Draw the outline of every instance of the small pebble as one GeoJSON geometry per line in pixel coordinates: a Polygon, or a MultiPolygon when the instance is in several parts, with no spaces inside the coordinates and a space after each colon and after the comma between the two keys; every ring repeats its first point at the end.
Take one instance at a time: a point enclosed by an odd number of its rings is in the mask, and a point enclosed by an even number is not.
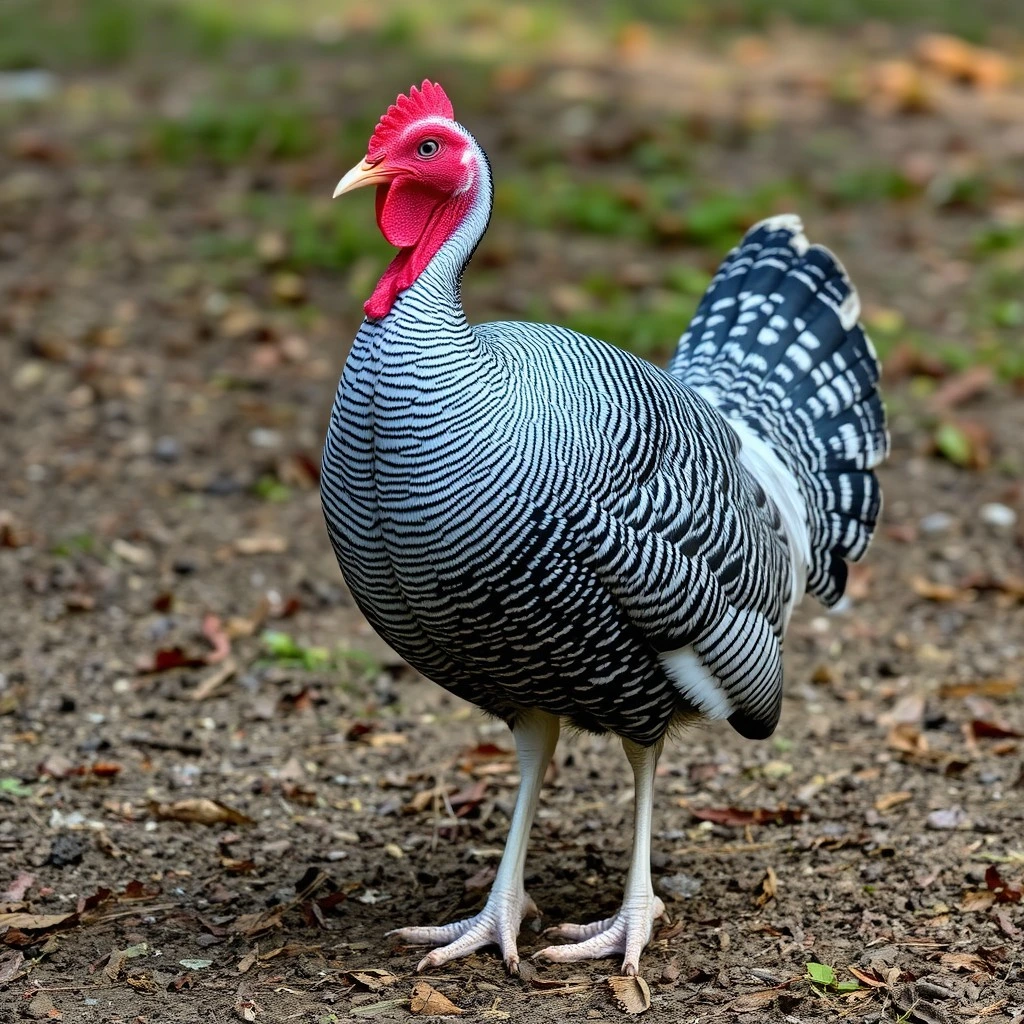
{"type": "Polygon", "coordinates": [[[944,532],[952,526],[954,521],[952,516],[945,512],[937,511],[924,516],[919,523],[919,528],[923,533],[934,534],[944,532]]]}
{"type": "Polygon", "coordinates": [[[279,431],[267,428],[254,428],[249,432],[248,437],[249,442],[253,447],[261,449],[275,449],[280,447],[282,443],[282,436],[279,431]]]}
{"type": "Polygon", "coordinates": [[[1004,504],[998,503],[987,503],[980,508],[980,517],[984,523],[990,526],[1003,529],[1011,528],[1017,523],[1017,514],[1015,510],[1004,504]]]}
{"type": "Polygon", "coordinates": [[[181,446],[179,442],[175,437],[168,435],[164,435],[156,440],[153,450],[153,454],[158,460],[166,462],[173,462],[177,461],[181,454],[181,446]]]}

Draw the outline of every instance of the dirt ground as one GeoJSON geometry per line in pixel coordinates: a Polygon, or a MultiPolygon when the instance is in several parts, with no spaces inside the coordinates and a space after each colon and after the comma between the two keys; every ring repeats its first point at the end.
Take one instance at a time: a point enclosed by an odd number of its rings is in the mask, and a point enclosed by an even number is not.
{"type": "MultiPolygon", "coordinates": [[[[190,247],[198,234],[232,237],[242,196],[286,187],[324,194],[359,152],[254,167],[113,160],[88,145],[94,125],[59,107],[4,116],[16,130],[0,159],[0,421],[3,433],[0,544],[0,1021],[407,1020],[422,1008],[423,980],[476,1021],[600,1021],[624,1016],[609,982],[613,960],[563,967],[532,962],[513,980],[490,950],[417,977],[418,950],[396,947],[387,929],[464,917],[481,905],[499,857],[518,780],[508,730],[414,674],[377,640],[349,600],[327,543],[316,490],[320,440],[365,285],[382,263],[374,257],[343,276],[314,270],[290,277],[276,269],[272,230],[251,266],[220,250],[204,261],[190,247]],[[303,321],[296,289],[309,291],[319,314],[303,321]]],[[[887,504],[878,540],[836,613],[805,604],[789,632],[783,722],[771,741],[747,743],[724,725],[690,730],[667,748],[658,773],[653,850],[655,885],[669,910],[642,962],[653,1020],[1024,1022],[1024,406],[1018,381],[972,367],[963,240],[991,219],[987,204],[944,211],[873,202],[866,209],[814,206],[810,232],[842,252],[876,322],[967,346],[961,367],[925,350],[895,347],[886,364],[894,455],[882,474],[887,504]]],[[[753,164],[792,173],[811,143],[837,131],[895,162],[939,160],[951,149],[998,168],[1022,145],[1004,126],[1024,107],[1024,94],[961,91],[907,120],[890,108],[840,116],[827,100],[803,100],[782,46],[751,72],[774,127],[748,139],[706,133],[693,159],[740,189],[758,183],[753,164]]],[[[547,924],[605,916],[617,908],[629,852],[632,790],[627,765],[613,738],[564,735],[550,772],[530,846],[526,883],[547,924]]],[[[559,253],[566,273],[672,257],[705,269],[718,255],[677,239],[651,257],[642,244],[503,225],[500,205],[467,300],[478,318],[522,314],[559,253]]],[[[591,71],[549,67],[477,115],[482,139],[510,167],[524,109],[550,110],[591,71]]],[[[145,79],[80,76],[61,86],[147,96],[145,79]]],[[[624,77],[637,118],[657,118],[649,72],[624,77]]],[[[548,943],[525,925],[519,945],[525,956],[548,943]]],[[[703,97],[680,78],[676,99],[696,110],[703,97]]],[[[1022,202],[1019,183],[1002,183],[1001,210],[1022,202]]],[[[702,58],[706,76],[730,66],[722,55],[702,58]]],[[[560,291],[551,305],[573,310],[580,294],[560,291]]],[[[729,103],[707,115],[733,124],[729,103]]]]}

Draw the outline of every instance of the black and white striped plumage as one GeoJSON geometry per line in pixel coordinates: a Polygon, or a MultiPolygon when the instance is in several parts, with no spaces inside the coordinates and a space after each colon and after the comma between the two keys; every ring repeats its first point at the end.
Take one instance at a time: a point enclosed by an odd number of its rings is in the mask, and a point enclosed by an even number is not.
{"type": "Polygon", "coordinates": [[[796,217],[778,217],[755,226],[721,266],[667,371],[603,342],[558,327],[517,321],[469,326],[460,304],[460,276],[491,214],[491,188],[486,159],[465,133],[479,159],[480,178],[470,212],[384,318],[364,320],[346,363],[334,405],[323,458],[322,495],[331,541],[350,589],[372,626],[411,664],[442,686],[511,723],[527,707],[550,712],[589,730],[608,730],[644,746],[656,743],[679,716],[726,717],[746,737],[767,737],[779,721],[782,687],[781,645],[789,614],[806,589],[830,605],[842,595],[848,560],[863,555],[879,512],[880,492],[872,470],[888,453],[875,354],[857,322],[857,295],[838,262],[824,249],[808,246],[796,217]]]}

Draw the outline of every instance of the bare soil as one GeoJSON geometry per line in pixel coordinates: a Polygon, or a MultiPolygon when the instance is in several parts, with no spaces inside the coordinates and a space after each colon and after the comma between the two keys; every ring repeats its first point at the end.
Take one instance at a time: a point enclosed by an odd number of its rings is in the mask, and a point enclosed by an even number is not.
{"type": "MultiPolygon", "coordinates": [[[[419,951],[397,947],[384,932],[403,924],[446,922],[481,906],[504,840],[518,776],[507,730],[415,674],[380,643],[351,604],[329,550],[315,493],[319,445],[348,338],[355,332],[352,299],[339,299],[329,274],[309,276],[322,316],[303,333],[280,328],[270,272],[258,271],[226,309],[213,282],[196,280],[184,252],[195,231],[229,232],[233,196],[260,186],[249,170],[169,169],[140,162],[109,167],[88,152],[62,114],[29,125],[52,150],[27,148],[25,138],[0,158],[3,490],[0,546],[0,1021],[409,1020],[416,980],[426,980],[475,1020],[584,1021],[622,1016],[606,980],[614,961],[562,967],[531,963],[521,978],[508,978],[491,950],[417,978],[419,951]],[[227,819],[208,825],[178,818],[202,812],[227,819]]],[[[849,603],[832,615],[808,603],[793,624],[787,646],[787,692],[779,733],[750,744],[723,726],[691,729],[668,746],[659,771],[653,854],[657,887],[669,908],[642,963],[654,1020],[1024,1021],[1024,533],[982,510],[990,502],[1024,515],[1024,404],[1011,385],[985,381],[974,396],[955,400],[984,456],[981,468],[958,468],[934,455],[934,412],[904,365],[890,384],[894,453],[884,472],[884,527],[863,568],[852,574],[849,603]],[[831,965],[839,983],[859,982],[855,992],[807,980],[807,963],[831,965]]],[[[613,737],[565,735],[558,749],[531,841],[526,883],[547,924],[609,915],[617,906],[631,842],[631,777],[613,737]]],[[[963,236],[965,222],[918,223],[914,213],[859,220],[855,211],[824,218],[815,227],[851,239],[848,265],[874,303],[954,335],[960,274],[944,274],[943,239],[963,236]],[[927,242],[909,244],[897,229],[915,223],[927,242]],[[928,270],[931,290],[925,296],[905,280],[928,270]]],[[[483,316],[504,315],[498,297],[530,292],[538,264],[524,257],[495,220],[506,249],[494,249],[470,301],[483,316]]],[[[940,113],[914,120],[904,136],[889,115],[871,115],[865,149],[939,148],[950,123],[940,113]]],[[[701,159],[742,184],[754,156],[750,146],[717,147],[701,159]]],[[[774,134],[773,160],[785,163],[785,139],[822,126],[828,112],[792,107],[801,116],[774,134]]],[[[584,241],[567,241],[567,261],[610,262],[584,241]]],[[[306,171],[311,189],[345,170],[324,159],[306,171]]],[[[521,253],[552,248],[548,235],[525,236],[521,253]]],[[[547,943],[526,926],[520,942],[525,955],[547,943]]]]}

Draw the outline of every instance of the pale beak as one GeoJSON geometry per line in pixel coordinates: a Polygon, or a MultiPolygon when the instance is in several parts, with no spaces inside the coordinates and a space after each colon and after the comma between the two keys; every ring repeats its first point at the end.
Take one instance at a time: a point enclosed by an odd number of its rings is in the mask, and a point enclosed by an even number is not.
{"type": "Polygon", "coordinates": [[[344,175],[335,188],[332,199],[345,193],[361,187],[389,182],[396,176],[397,172],[383,166],[380,162],[370,163],[364,159],[344,175]]]}

